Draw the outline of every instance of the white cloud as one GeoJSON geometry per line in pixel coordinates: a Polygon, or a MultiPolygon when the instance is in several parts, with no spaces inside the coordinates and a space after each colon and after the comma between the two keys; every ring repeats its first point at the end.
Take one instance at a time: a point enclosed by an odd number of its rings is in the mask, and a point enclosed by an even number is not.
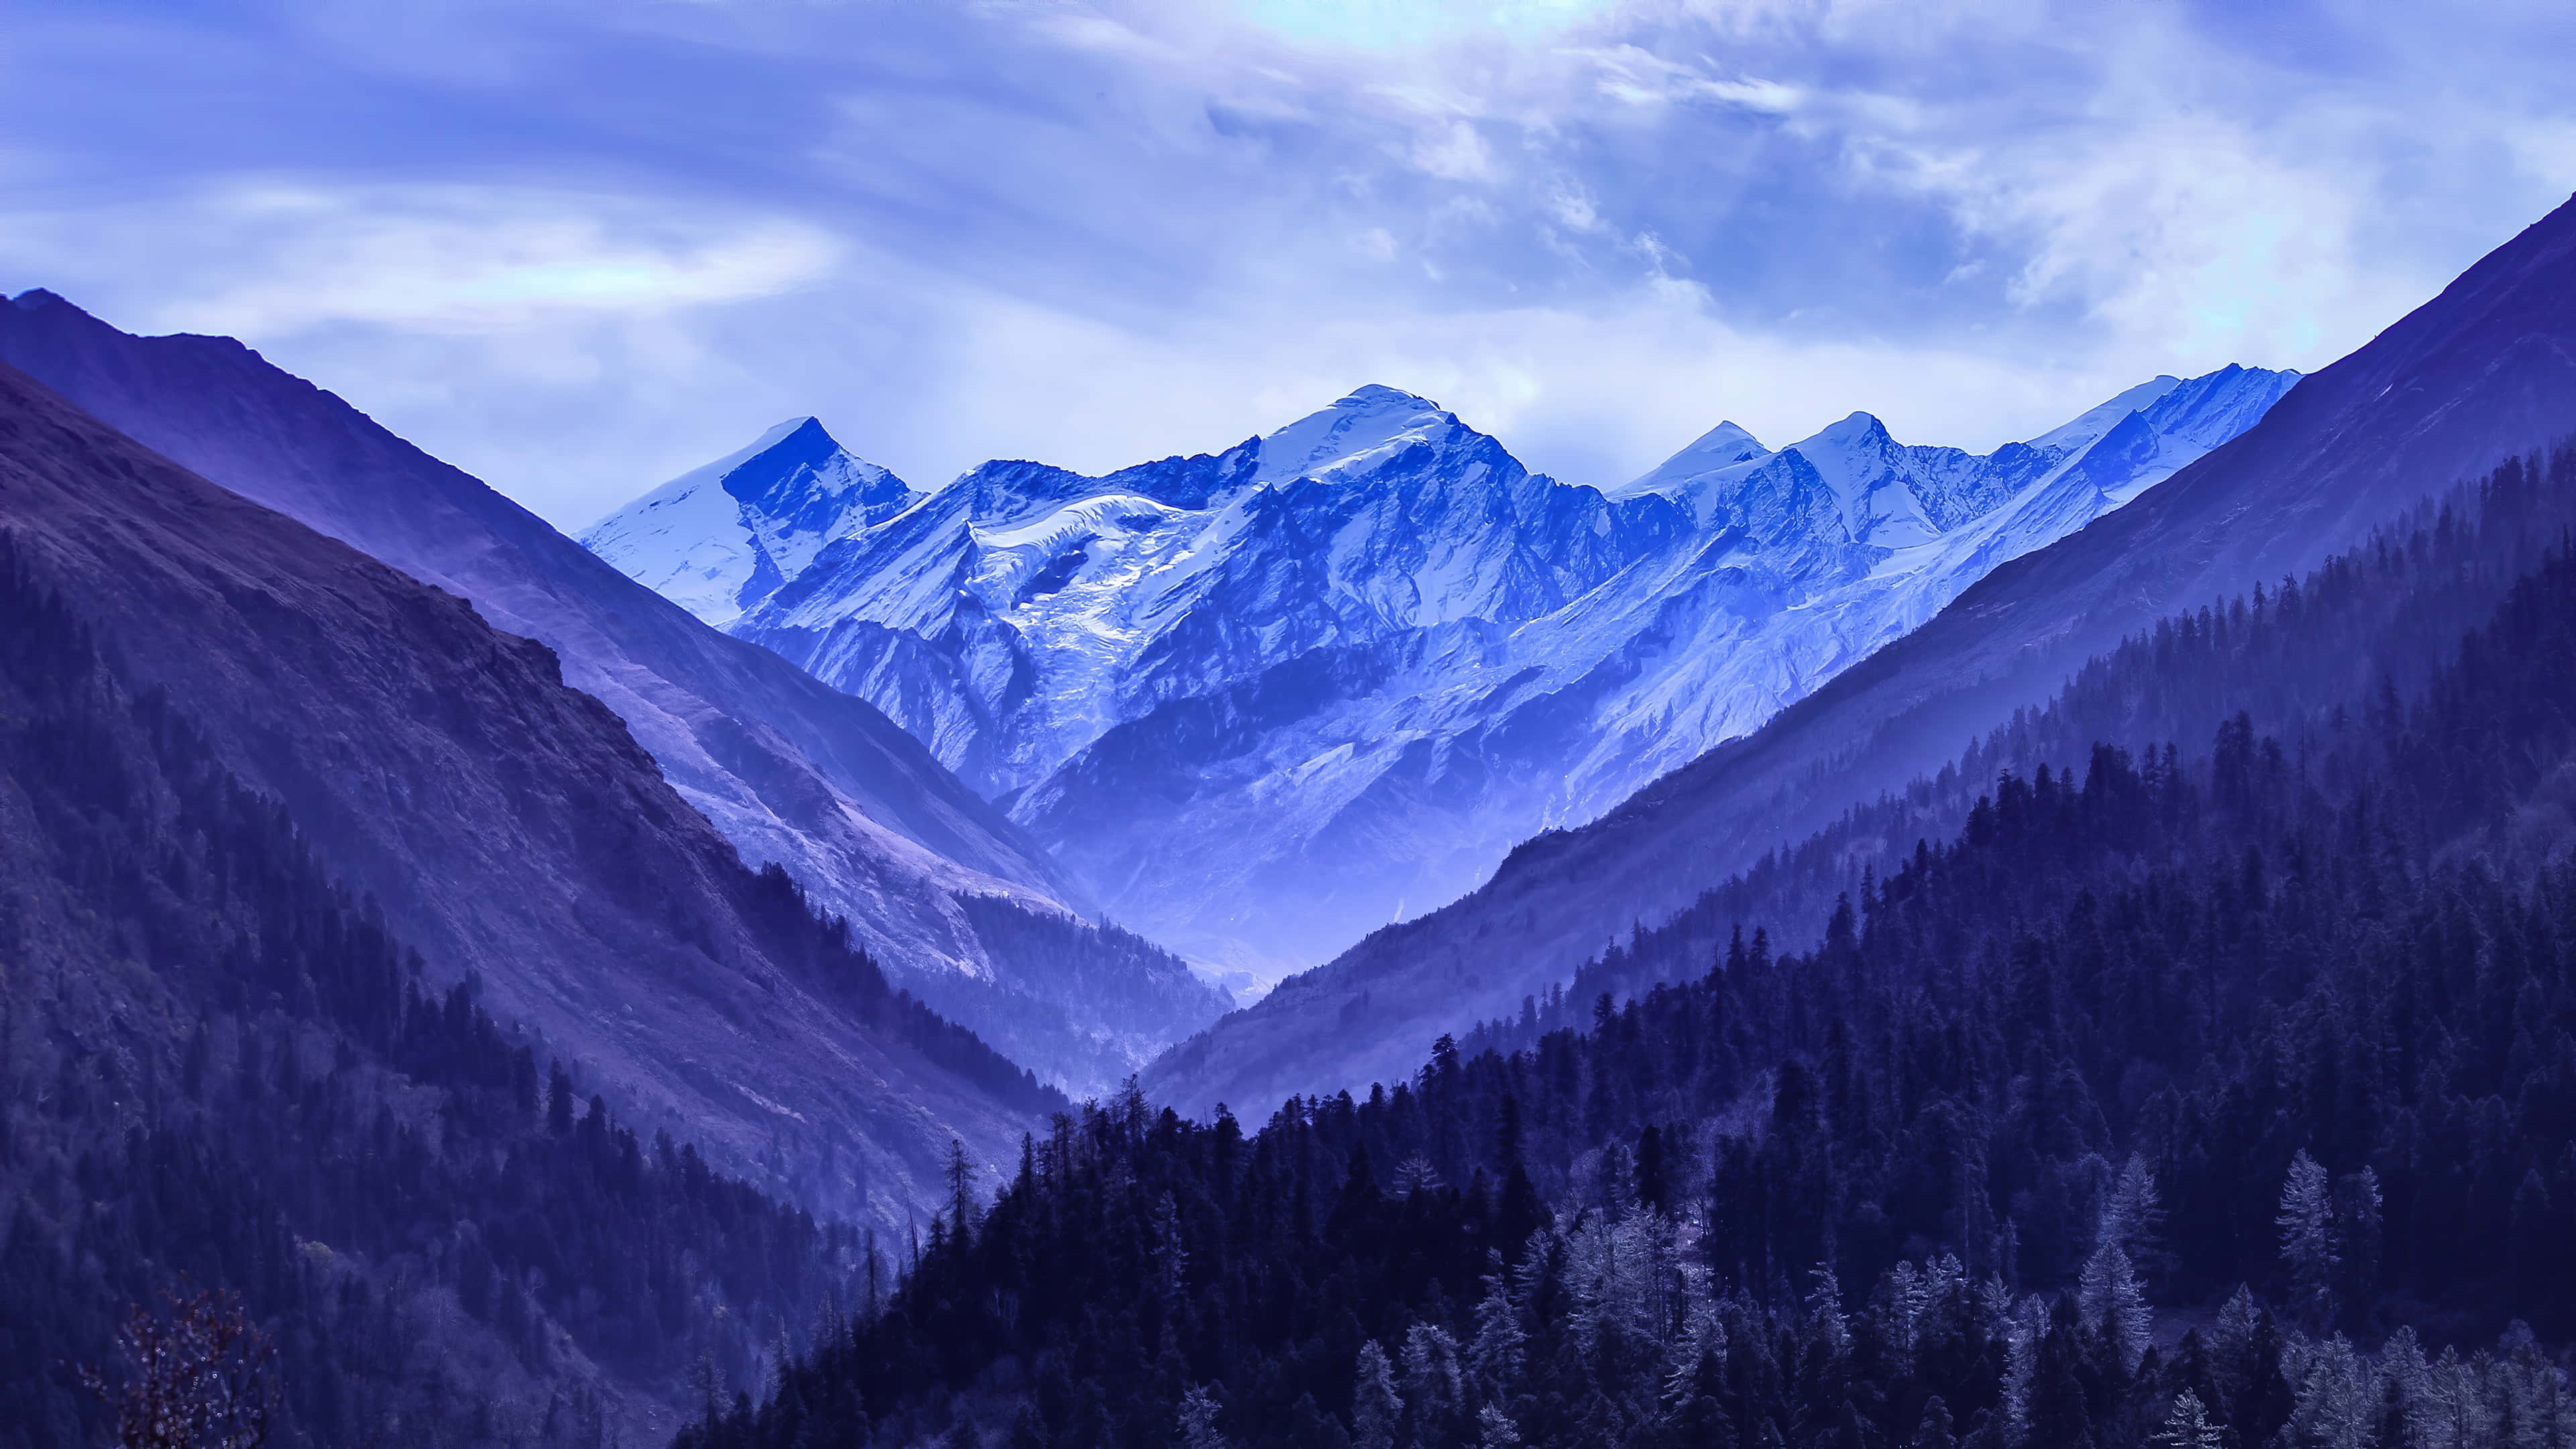
{"type": "Polygon", "coordinates": [[[2233,10],[1876,0],[1388,5],[1140,0],[607,7],[540,0],[466,17],[402,6],[398,25],[357,27],[327,6],[228,46],[70,45],[77,10],[23,30],[0,108],[0,263],[12,285],[50,285],[121,325],[237,333],[561,521],[575,523],[795,412],[820,412],[855,447],[924,482],[1002,454],[1095,469],[1239,440],[1373,379],[1434,395],[1538,465],[1590,483],[1629,477],[1725,416],[1778,443],[1861,406],[1909,438],[1982,446],[2034,432],[2143,377],[2231,361],[2313,367],[2379,328],[2576,185],[2576,131],[2555,72],[2554,11],[2421,11],[2248,26],[2233,10]],[[56,51],[125,57],[113,93],[43,61],[56,51]]]}
{"type": "Polygon", "coordinates": [[[457,336],[526,330],[563,316],[641,315],[768,296],[814,283],[828,274],[841,248],[825,231],[783,217],[715,223],[673,206],[636,199],[512,187],[453,185],[327,185],[260,178],[216,178],[176,196],[115,207],[13,214],[2,220],[18,263],[124,295],[150,276],[152,299],[125,319],[134,325],[234,332],[256,340],[345,323],[457,336]],[[163,247],[172,234],[189,241],[175,256],[163,247]]]}
{"type": "Polygon", "coordinates": [[[1410,151],[1413,164],[1427,174],[1447,180],[1477,182],[1495,180],[1497,174],[1491,150],[1471,123],[1460,119],[1417,139],[1410,151]]]}

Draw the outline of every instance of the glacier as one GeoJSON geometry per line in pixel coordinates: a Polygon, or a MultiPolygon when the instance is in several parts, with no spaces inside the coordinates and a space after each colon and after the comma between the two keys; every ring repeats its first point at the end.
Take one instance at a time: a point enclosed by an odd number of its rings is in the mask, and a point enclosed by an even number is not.
{"type": "Polygon", "coordinates": [[[1047,846],[1115,919],[1252,989],[1328,957],[1375,927],[1440,906],[1479,884],[1520,840],[1595,817],[1658,776],[1760,723],[1930,616],[1996,565],[2078,530],[2254,424],[2299,375],[2233,366],[2196,378],[2157,377],[2047,433],[1985,453],[1898,442],[1866,412],[1775,451],[1725,422],[1637,480],[1603,489],[1531,473],[1497,441],[1423,397],[1373,384],[1283,428],[1212,455],[1166,458],[1095,478],[1027,461],[991,461],[926,494],[848,453],[808,418],[636,500],[584,536],[602,557],[717,624],[876,704],[1047,846]]]}

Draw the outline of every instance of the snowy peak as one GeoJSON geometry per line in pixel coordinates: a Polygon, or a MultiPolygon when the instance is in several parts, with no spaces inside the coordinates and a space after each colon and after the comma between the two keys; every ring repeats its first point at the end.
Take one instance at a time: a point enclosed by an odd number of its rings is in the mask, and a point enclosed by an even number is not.
{"type": "Polygon", "coordinates": [[[817,419],[807,415],[778,423],[741,450],[675,478],[604,519],[580,537],[584,544],[622,571],[721,628],[806,570],[826,545],[898,514],[919,497],[899,477],[842,449],[817,419]]]}
{"type": "Polygon", "coordinates": [[[1857,411],[1784,452],[1802,459],[1833,494],[1851,543],[1894,549],[1931,541],[1942,532],[1927,509],[1922,470],[1906,466],[1917,461],[1896,443],[1881,421],[1869,413],[1857,411]]]}
{"type": "Polygon", "coordinates": [[[2299,372],[2287,370],[2276,372],[2231,365],[2216,372],[2178,384],[2141,411],[2144,418],[2157,433],[2188,439],[2205,453],[2247,429],[2303,378],[2299,372]]]}
{"type": "Polygon", "coordinates": [[[1731,421],[1723,421],[1646,474],[1609,492],[1616,498],[1651,492],[1674,496],[1702,477],[1743,463],[1757,461],[1771,454],[1750,432],[1731,421]]]}
{"type": "Polygon", "coordinates": [[[720,475],[723,488],[731,496],[775,519],[792,519],[821,505],[846,507],[854,502],[863,512],[883,517],[909,500],[910,490],[888,470],[855,457],[842,448],[815,418],[809,416],[776,425],[720,475]]]}
{"type": "Polygon", "coordinates": [[[1713,522],[1718,500],[1729,494],[1731,484],[1774,455],[1748,431],[1731,421],[1722,422],[1644,475],[1606,491],[1605,496],[1622,501],[1651,495],[1663,497],[1688,511],[1694,523],[1705,529],[1713,522]]]}
{"type": "Polygon", "coordinates": [[[1324,480],[1362,475],[1381,467],[1416,445],[1438,446],[1470,430],[1431,400],[1383,385],[1371,384],[1358,389],[1327,408],[1282,428],[1259,441],[1260,458],[1253,482],[1278,483],[1303,477],[1324,480]]]}
{"type": "Polygon", "coordinates": [[[2084,517],[2126,502],[2195,458],[2249,427],[2298,380],[2299,374],[2231,366],[2192,380],[2163,375],[2123,391],[2053,430],[1980,456],[1955,448],[1899,443],[1877,416],[1858,411],[1775,453],[1765,453],[1744,430],[1725,424],[1613,496],[1658,492],[1686,506],[1703,528],[1733,523],[1774,544],[1818,523],[1826,494],[1841,523],[1840,538],[1815,541],[1882,551],[1903,551],[1999,522],[2008,514],[2035,506],[2054,517],[2079,509],[2084,517]]]}
{"type": "MultiPolygon", "coordinates": [[[[2172,375],[2160,375],[2111,398],[2057,428],[2028,441],[2031,447],[2044,450],[2079,451],[2104,437],[2130,415],[2152,406],[2184,384],[2172,375]]],[[[2231,366],[2230,371],[2242,371],[2231,366]]]]}

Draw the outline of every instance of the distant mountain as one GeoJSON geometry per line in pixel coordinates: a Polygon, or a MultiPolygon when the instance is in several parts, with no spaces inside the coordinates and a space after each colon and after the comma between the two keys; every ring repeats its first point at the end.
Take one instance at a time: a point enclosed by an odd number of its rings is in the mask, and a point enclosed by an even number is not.
{"type": "Polygon", "coordinates": [[[847,453],[812,416],[782,422],[743,450],[674,479],[585,531],[579,541],[629,575],[713,625],[727,625],[809,567],[822,547],[901,512],[919,496],[891,472],[847,453]]]}
{"type": "MultiPolygon", "coordinates": [[[[491,627],[466,603],[177,467],[0,363],[0,532],[30,577],[97,638],[126,692],[160,701],[241,784],[270,799],[325,872],[419,954],[423,989],[481,1009],[533,1055],[585,1068],[585,1088],[647,1138],[656,1129],[805,1208],[899,1231],[919,1204],[937,1202],[950,1141],[963,1140],[976,1163],[1006,1163],[1019,1134],[1064,1101],[964,1031],[890,990],[875,968],[811,915],[789,879],[752,873],[599,700],[566,685],[552,650],[491,627]]],[[[202,994],[197,917],[138,882],[115,893],[112,908],[135,916],[106,939],[120,972],[175,972],[187,993],[202,994]]],[[[324,979],[220,998],[235,1017],[273,1008],[301,1013],[324,979]]],[[[237,949],[284,949],[292,921],[270,916],[237,949]]],[[[169,1023],[137,1016],[114,1030],[163,1035],[169,1023]]],[[[112,998],[132,985],[119,979],[68,988],[112,998]]],[[[121,776],[100,768],[105,812],[121,776]]],[[[147,853],[143,866],[188,874],[147,853]]],[[[60,770],[101,764],[65,755],[60,770]]],[[[193,850],[184,829],[167,850],[193,850]]]]}
{"type": "MultiPolygon", "coordinates": [[[[1081,920],[1087,901],[1041,849],[871,705],[828,687],[765,651],[704,626],[485,485],[396,438],[335,396],[281,371],[229,338],[129,336],[38,290],[0,307],[0,360],[24,369],[118,429],[238,494],[288,514],[417,578],[465,597],[496,627],[546,642],[562,659],[568,680],[613,708],[685,800],[715,824],[751,864],[780,861],[900,979],[1050,1078],[1081,1091],[1103,1090],[1161,1045],[1214,1018],[1227,1000],[1168,954],[1081,920]]],[[[781,471],[765,481],[821,510],[845,500],[854,525],[902,500],[901,484],[838,459],[819,428],[786,429],[763,451],[781,471]]],[[[814,546],[785,507],[757,557],[773,562],[814,546]]]]}
{"type": "Polygon", "coordinates": [[[1434,915],[1385,930],[1167,1055],[1147,1077],[1157,1095],[1189,1109],[1348,1085],[1407,1070],[1430,1036],[1480,1017],[1502,1017],[1637,926],[1656,924],[1767,852],[1938,769],[1957,747],[2044,700],[2085,662],[2165,613],[2278,582],[2499,459],[2540,448],[2576,426],[2576,203],[2547,216],[2357,352],[2301,382],[2245,433],[2076,533],[1996,567],[1925,625],[1868,657],[1749,736],[1717,747],[1580,829],[1547,832],[1518,847],[1486,886],[1434,915]]]}
{"type": "Polygon", "coordinates": [[[716,619],[747,603],[726,625],[881,706],[1035,834],[1091,888],[1111,916],[1198,957],[1269,977],[1328,956],[1381,923],[1449,901],[1486,878],[1514,843],[1551,824],[1587,820],[1716,742],[1745,731],[1925,618],[1986,570],[2112,509],[2258,419],[2296,376],[2233,367],[2189,382],[2159,377],[2042,437],[1986,455],[1900,444],[1864,413],[1777,453],[1724,424],[1645,477],[1608,493],[1531,474],[1496,441],[1422,398],[1377,385],[1224,454],[1163,460],[1094,479],[1031,463],[991,462],[885,518],[900,485],[832,481],[877,476],[801,427],[639,500],[589,536],[611,561],[716,619]]]}

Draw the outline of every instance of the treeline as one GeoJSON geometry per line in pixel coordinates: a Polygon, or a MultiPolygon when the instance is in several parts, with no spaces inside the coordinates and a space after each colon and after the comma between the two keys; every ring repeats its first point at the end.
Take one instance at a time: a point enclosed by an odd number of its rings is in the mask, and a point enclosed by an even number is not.
{"type": "MultiPolygon", "coordinates": [[[[182,1281],[239,1292],[248,1315],[276,1336],[284,1395],[281,1443],[598,1443],[647,1434],[684,1384],[748,1383],[826,1318],[863,1303],[864,1245],[707,1168],[692,1147],[638,1137],[532,1042],[485,1013],[470,982],[440,992],[372,909],[334,887],[278,807],[235,782],[165,699],[128,697],[66,604],[38,583],[13,547],[0,549],[0,1296],[0,1446],[95,1443],[105,1407],[73,1377],[85,1365],[119,1378],[110,1336],[126,1304],[150,1304],[182,1281]]],[[[776,932],[801,932],[815,955],[927,1051],[991,1075],[990,1053],[899,995],[784,883],[744,876],[745,891],[768,891],[776,932]]]]}
{"type": "Polygon", "coordinates": [[[1794,951],[1752,930],[1712,951],[1683,932],[1640,936],[1629,968],[1671,985],[1530,1011],[1459,1049],[1444,1040],[1415,1080],[1354,1098],[1292,1101],[1255,1133],[1153,1113],[1133,1095],[1061,1120],[987,1209],[963,1185],[892,1301],[780,1375],[771,1396],[693,1428],[688,1446],[948,1441],[1022,1445],[1744,1445],[2549,1444],[2576,1438],[2576,1403],[2554,1349],[2576,1334],[2576,868],[2565,860],[2576,740],[2576,564],[2562,532],[2519,543],[2494,533],[2546,479],[2508,469],[2481,519],[2456,512],[2254,602],[2181,620],[2089,673],[2060,709],[2224,708],[2227,675],[2280,686],[2275,730],[2229,710],[2191,751],[2104,743],[1993,781],[1956,831],[1855,880],[1794,951]],[[2437,603],[2476,549],[2538,553],[2521,581],[2485,579],[2486,620],[2438,651],[2420,641],[2435,608],[2391,614],[2370,579],[2437,603]],[[2339,708],[2287,687],[2308,680],[2368,671],[2339,708]]]}

